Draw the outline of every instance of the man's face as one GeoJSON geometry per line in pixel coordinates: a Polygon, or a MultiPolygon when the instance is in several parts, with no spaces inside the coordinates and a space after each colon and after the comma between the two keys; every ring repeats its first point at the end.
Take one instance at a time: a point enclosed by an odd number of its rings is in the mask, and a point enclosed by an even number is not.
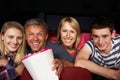
{"type": "Polygon", "coordinates": [[[26,40],[28,44],[32,50],[34,53],[34,51],[38,51],[44,48],[46,44],[46,42],[48,35],[47,35],[44,27],[35,25],[30,25],[25,28],[26,36],[26,40]]]}
{"type": "Polygon", "coordinates": [[[111,41],[112,35],[109,28],[105,28],[103,29],[92,29],[92,36],[94,43],[98,48],[101,52],[106,53],[108,53],[111,49],[112,46],[111,41]]]}

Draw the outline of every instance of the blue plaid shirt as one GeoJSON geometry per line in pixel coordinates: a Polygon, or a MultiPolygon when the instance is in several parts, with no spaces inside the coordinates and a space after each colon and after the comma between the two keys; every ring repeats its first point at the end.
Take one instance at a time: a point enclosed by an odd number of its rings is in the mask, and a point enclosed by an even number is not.
{"type": "Polygon", "coordinates": [[[15,69],[16,66],[17,68],[17,64],[13,61],[12,57],[7,57],[9,61],[7,65],[3,67],[0,67],[0,80],[14,80],[18,77],[17,73],[15,69]]]}

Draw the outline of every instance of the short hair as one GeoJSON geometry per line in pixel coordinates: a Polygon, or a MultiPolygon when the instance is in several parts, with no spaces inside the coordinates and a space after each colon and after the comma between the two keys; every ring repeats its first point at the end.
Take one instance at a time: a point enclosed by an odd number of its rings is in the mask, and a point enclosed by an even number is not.
{"type": "Polygon", "coordinates": [[[100,17],[96,18],[92,23],[91,26],[91,32],[93,28],[94,29],[98,29],[109,28],[111,33],[113,32],[114,28],[114,23],[112,19],[107,17],[100,17]]]}
{"type": "Polygon", "coordinates": [[[26,30],[26,27],[30,25],[34,25],[41,26],[45,28],[46,34],[48,34],[48,27],[46,23],[42,20],[38,18],[32,18],[34,19],[29,19],[25,24],[24,26],[26,30]]]}

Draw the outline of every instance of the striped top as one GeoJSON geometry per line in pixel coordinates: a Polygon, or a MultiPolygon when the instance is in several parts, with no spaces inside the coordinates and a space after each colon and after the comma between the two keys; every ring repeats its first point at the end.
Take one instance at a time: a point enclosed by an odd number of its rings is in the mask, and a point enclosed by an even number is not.
{"type": "Polygon", "coordinates": [[[120,36],[118,37],[116,37],[112,38],[112,43],[111,41],[112,45],[112,49],[109,54],[105,55],[106,54],[101,54],[97,47],[94,45],[93,40],[87,41],[88,42],[84,45],[86,45],[90,48],[91,52],[90,57],[89,59],[95,62],[95,63],[104,67],[111,68],[117,68],[118,69],[119,68],[120,70],[120,36]]]}

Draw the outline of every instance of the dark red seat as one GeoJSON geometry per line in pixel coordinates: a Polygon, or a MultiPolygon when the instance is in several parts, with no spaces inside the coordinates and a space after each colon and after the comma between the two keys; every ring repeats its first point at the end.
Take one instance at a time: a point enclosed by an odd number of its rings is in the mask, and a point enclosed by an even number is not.
{"type": "MultiPolygon", "coordinates": [[[[61,76],[59,80],[92,80],[92,77],[90,72],[86,69],[78,67],[66,67],[63,69],[63,73],[62,71],[61,76]]],[[[26,68],[25,68],[22,75],[20,80],[34,80],[32,78],[28,72],[26,68]]]]}
{"type": "Polygon", "coordinates": [[[26,68],[23,70],[23,72],[21,76],[20,80],[33,80],[26,68]]]}
{"type": "Polygon", "coordinates": [[[61,75],[60,80],[92,80],[91,72],[88,70],[84,68],[78,67],[65,67],[61,75]]]}

